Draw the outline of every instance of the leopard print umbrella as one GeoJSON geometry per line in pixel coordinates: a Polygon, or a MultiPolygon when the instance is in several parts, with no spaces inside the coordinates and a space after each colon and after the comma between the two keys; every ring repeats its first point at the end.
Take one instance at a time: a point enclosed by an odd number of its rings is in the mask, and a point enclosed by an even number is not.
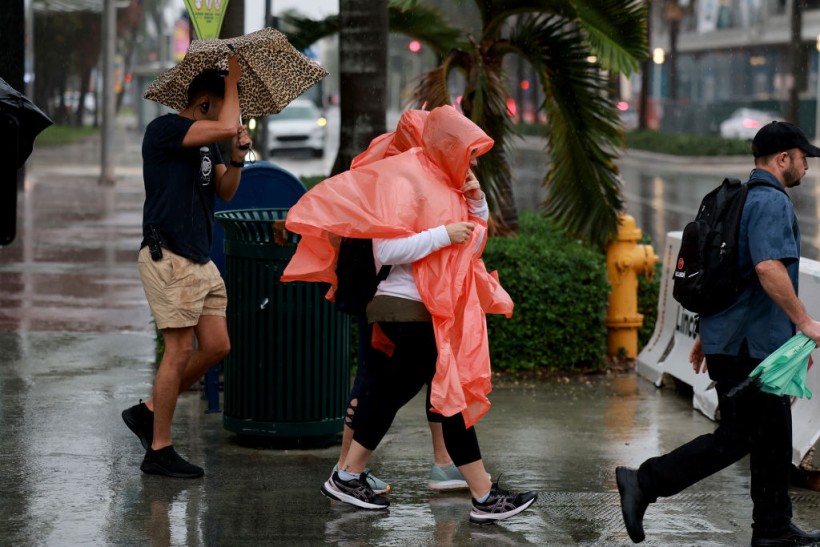
{"type": "Polygon", "coordinates": [[[187,105],[187,89],[194,78],[201,72],[208,69],[227,70],[229,56],[237,53],[242,73],[239,83],[240,110],[243,117],[263,116],[278,113],[290,102],[328,74],[325,69],[296,50],[282,33],[269,27],[237,38],[210,40],[193,40],[183,60],[176,66],[162,73],[149,86],[144,95],[146,99],[153,100],[178,111],[184,110],[187,105]]]}

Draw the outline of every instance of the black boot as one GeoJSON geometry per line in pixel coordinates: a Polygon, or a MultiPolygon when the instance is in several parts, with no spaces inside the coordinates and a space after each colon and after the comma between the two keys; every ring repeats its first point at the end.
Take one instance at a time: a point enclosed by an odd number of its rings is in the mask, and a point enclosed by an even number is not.
{"type": "Polygon", "coordinates": [[[650,502],[640,488],[637,470],[625,467],[616,467],[616,480],[619,492],[623,518],[630,539],[635,543],[641,543],[645,538],[643,526],[643,517],[650,502]]]}

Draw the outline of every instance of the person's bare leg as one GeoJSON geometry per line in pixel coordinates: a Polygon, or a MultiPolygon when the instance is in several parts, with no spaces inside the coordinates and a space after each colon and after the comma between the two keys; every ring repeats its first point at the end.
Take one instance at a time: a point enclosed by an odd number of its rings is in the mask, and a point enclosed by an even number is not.
{"type": "Polygon", "coordinates": [[[492,484],[488,474],[483,464],[483,460],[479,460],[457,467],[467,482],[473,499],[478,499],[482,497],[490,491],[492,484]]]}
{"type": "Polygon", "coordinates": [[[352,441],[346,457],[342,465],[340,465],[340,469],[350,473],[359,474],[363,472],[372,454],[372,450],[367,449],[353,439],[352,441]]]}
{"type": "Polygon", "coordinates": [[[171,445],[171,425],[181,382],[186,366],[192,356],[193,332],[193,327],[166,329],[162,331],[165,347],[165,351],[154,381],[153,394],[151,401],[154,414],[154,427],[152,449],[157,450],[171,445]]]}
{"type": "MultiPolygon", "coordinates": [[[[177,394],[181,394],[196,382],[212,367],[226,356],[230,350],[230,344],[225,316],[202,316],[198,324],[193,328],[197,338],[197,349],[192,351],[186,365],[179,384],[177,394]]],[[[153,397],[144,402],[150,410],[154,410],[153,397]]]]}
{"type": "Polygon", "coordinates": [[[453,463],[451,458],[446,448],[444,440],[442,424],[437,422],[428,422],[431,433],[435,464],[444,467],[448,466],[453,463]]]}

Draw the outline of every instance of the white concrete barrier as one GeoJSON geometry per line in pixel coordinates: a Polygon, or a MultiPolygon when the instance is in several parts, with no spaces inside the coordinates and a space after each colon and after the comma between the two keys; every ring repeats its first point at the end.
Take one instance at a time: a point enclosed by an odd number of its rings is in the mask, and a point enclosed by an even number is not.
{"type": "MultiPolygon", "coordinates": [[[[672,295],[672,277],[681,241],[682,231],[668,232],[663,252],[659,253],[662,262],[662,273],[658,305],[658,317],[652,337],[638,355],[637,373],[660,387],[665,374],[693,387],[693,406],[713,421],[718,418],[718,397],[707,374],[695,374],[688,358],[696,336],[698,316],[682,308],[672,295]]],[[[792,405],[793,429],[793,463],[798,464],[820,437],[820,364],[810,367],[807,376],[807,385],[815,396],[810,399],[795,399],[792,405]]],[[[820,262],[801,257],[800,264],[800,298],[813,318],[820,319],[820,262]]],[[[820,358],[820,348],[811,355],[816,362],[820,358]]]]}

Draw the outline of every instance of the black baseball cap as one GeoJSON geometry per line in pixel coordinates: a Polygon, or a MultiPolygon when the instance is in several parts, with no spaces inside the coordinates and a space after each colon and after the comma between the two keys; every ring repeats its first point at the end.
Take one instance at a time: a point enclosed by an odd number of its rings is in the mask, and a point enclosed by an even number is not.
{"type": "Polygon", "coordinates": [[[809,157],[820,157],[820,148],[811,144],[801,129],[795,125],[787,122],[773,121],[760,128],[752,142],[752,150],[754,157],[762,157],[796,148],[803,150],[809,157]]]}

